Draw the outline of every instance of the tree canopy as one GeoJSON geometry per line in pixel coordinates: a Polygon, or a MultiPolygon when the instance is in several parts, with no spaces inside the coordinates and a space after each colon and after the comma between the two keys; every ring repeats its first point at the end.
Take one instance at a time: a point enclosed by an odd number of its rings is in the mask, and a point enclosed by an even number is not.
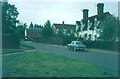
{"type": "Polygon", "coordinates": [[[17,27],[17,33],[19,34],[20,38],[20,39],[24,39],[25,37],[25,30],[27,26],[27,24],[25,22],[24,24],[20,23],[19,24],[17,27]]]}
{"type": "Polygon", "coordinates": [[[45,24],[42,31],[42,35],[47,38],[48,38],[53,35],[53,29],[52,29],[50,21],[48,20],[45,24]]]}
{"type": "Polygon", "coordinates": [[[109,18],[105,21],[104,25],[100,28],[100,39],[102,39],[104,41],[116,41],[118,38],[118,31],[119,27],[117,26],[120,26],[120,22],[119,19],[113,16],[112,16],[108,17],[109,18]]]}
{"type": "Polygon", "coordinates": [[[6,2],[3,2],[2,9],[2,32],[5,33],[13,33],[15,31],[16,27],[16,23],[20,22],[17,20],[17,19],[19,12],[18,12],[16,7],[14,6],[16,5],[12,5],[6,2]]]}
{"type": "Polygon", "coordinates": [[[29,28],[33,28],[34,27],[32,21],[29,27],[29,28]]]}
{"type": "Polygon", "coordinates": [[[2,48],[5,49],[3,48],[8,49],[12,49],[10,48],[14,49],[19,48],[20,44],[20,42],[19,33],[17,33],[17,29],[16,24],[19,23],[19,19],[18,21],[17,18],[19,14],[19,12],[18,12],[16,7],[14,6],[16,5],[12,5],[7,2],[2,2],[2,48]]]}

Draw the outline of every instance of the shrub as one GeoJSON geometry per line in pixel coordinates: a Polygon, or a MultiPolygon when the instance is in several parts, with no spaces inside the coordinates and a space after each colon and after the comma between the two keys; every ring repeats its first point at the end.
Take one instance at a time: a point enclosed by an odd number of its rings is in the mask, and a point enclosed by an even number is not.
{"type": "Polygon", "coordinates": [[[91,48],[100,49],[109,50],[118,51],[118,46],[119,42],[115,42],[114,40],[114,42],[110,42],[106,41],[107,42],[103,41],[84,41],[83,43],[85,44],[87,48],[91,48]]]}
{"type": "Polygon", "coordinates": [[[3,34],[2,37],[2,48],[5,49],[18,49],[20,44],[20,42],[19,35],[15,34],[3,34]]]}

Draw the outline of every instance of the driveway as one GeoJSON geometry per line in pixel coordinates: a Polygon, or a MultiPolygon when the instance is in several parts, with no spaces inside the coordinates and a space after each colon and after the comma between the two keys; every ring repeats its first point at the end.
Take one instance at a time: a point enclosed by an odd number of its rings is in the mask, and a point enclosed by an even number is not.
{"type": "Polygon", "coordinates": [[[35,49],[39,51],[39,50],[45,52],[55,53],[60,55],[65,56],[69,58],[80,60],[86,62],[87,62],[98,65],[99,66],[110,69],[114,71],[118,71],[118,57],[117,52],[114,52],[102,50],[92,49],[88,49],[84,52],[80,51],[70,51],[65,47],[67,46],[62,46],[47,44],[38,43],[28,42],[21,42],[27,45],[33,46],[35,49]]]}

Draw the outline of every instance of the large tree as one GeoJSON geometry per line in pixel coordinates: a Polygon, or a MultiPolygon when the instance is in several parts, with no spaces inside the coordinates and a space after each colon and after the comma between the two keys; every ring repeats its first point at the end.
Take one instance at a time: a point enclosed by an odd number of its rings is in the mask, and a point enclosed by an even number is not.
{"type": "Polygon", "coordinates": [[[16,27],[16,23],[20,22],[17,20],[17,19],[19,12],[18,12],[16,7],[14,6],[16,5],[12,5],[7,2],[3,2],[2,9],[2,32],[5,33],[13,33],[15,31],[16,27]]]}
{"type": "Polygon", "coordinates": [[[42,31],[42,35],[46,38],[48,38],[52,36],[53,34],[53,29],[52,29],[50,21],[48,20],[45,24],[42,31]]]}
{"type": "Polygon", "coordinates": [[[108,17],[106,21],[105,20],[104,24],[100,29],[100,39],[104,41],[116,41],[118,38],[118,28],[119,30],[120,23],[119,19],[113,16],[109,16],[111,17],[108,17]]]}
{"type": "Polygon", "coordinates": [[[14,6],[16,5],[12,5],[7,2],[2,2],[2,48],[6,48],[4,49],[11,48],[15,48],[13,49],[18,48],[19,48],[20,44],[19,34],[16,32],[17,28],[16,25],[19,21],[17,19],[19,12],[18,12],[16,7],[14,6]]]}

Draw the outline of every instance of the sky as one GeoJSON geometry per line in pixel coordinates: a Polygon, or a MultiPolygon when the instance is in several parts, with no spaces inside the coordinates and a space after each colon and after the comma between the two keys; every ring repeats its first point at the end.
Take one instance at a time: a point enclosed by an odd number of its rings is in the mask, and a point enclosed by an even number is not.
{"type": "Polygon", "coordinates": [[[36,23],[37,24],[44,25],[47,20],[50,20],[52,25],[52,23],[62,23],[64,20],[65,24],[75,24],[76,21],[80,21],[83,17],[83,13],[82,10],[85,9],[89,9],[89,16],[92,16],[97,14],[97,3],[104,3],[104,12],[110,11],[109,12],[112,14],[116,16],[118,16],[118,2],[117,0],[111,1],[113,0],[109,0],[109,2],[107,2],[104,0],[99,1],[95,0],[94,0],[91,2],[88,0],[81,1],[79,0],[9,0],[8,2],[15,5],[16,6],[19,13],[20,13],[18,17],[19,20],[24,23],[26,22],[29,25],[32,21],[34,25],[36,23]]]}

